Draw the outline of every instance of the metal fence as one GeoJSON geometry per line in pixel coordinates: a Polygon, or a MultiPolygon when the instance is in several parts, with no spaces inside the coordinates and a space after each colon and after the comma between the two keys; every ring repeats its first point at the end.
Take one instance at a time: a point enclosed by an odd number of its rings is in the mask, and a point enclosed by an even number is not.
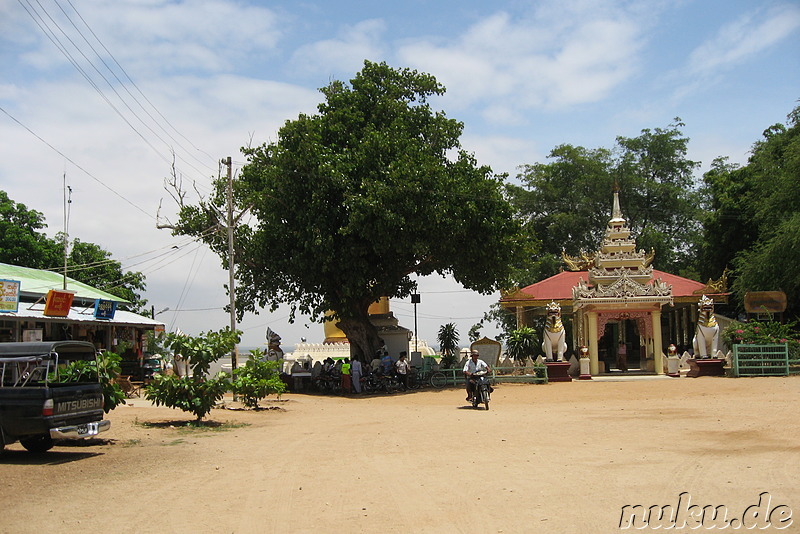
{"type": "Polygon", "coordinates": [[[764,345],[736,344],[733,348],[733,376],[738,377],[769,376],[788,376],[791,372],[798,373],[798,360],[790,360],[788,344],[768,344],[764,345]]]}
{"type": "MultiPolygon", "coordinates": [[[[491,369],[491,384],[506,383],[548,383],[547,368],[543,366],[541,367],[526,368],[516,367],[497,367],[491,369]]],[[[460,386],[464,385],[464,380],[463,369],[459,368],[439,369],[439,371],[445,374],[447,385],[454,386],[460,386]]]]}

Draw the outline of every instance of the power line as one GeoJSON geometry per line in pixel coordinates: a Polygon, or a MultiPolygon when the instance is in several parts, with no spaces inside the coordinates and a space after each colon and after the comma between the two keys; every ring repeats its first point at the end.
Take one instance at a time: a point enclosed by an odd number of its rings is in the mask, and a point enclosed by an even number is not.
{"type": "Polygon", "coordinates": [[[142,208],[133,203],[127,198],[109,186],[80,165],[64,153],[55,147],[33,131],[13,116],[0,105],[0,111],[27,131],[36,138],[88,176],[97,182],[112,193],[149,217],[155,219],[155,217],[142,208]]]}
{"type": "MultiPolygon", "coordinates": [[[[58,36],[55,31],[29,0],[25,0],[30,9],[23,4],[23,0],[17,0],[39,28],[106,103],[143,142],[155,152],[157,156],[167,163],[171,163],[169,158],[161,153],[128,119],[108,97],[69,51],[64,43],[58,36]]],[[[168,143],[136,113],[108,79],[64,30],[41,3],[35,0],[42,12],[66,39],[103,80],[127,109],[152,135],[169,148],[174,156],[202,175],[202,171],[187,161],[168,143]]],[[[59,9],[64,13],[67,19],[78,32],[94,53],[128,93],[140,108],[144,110],[157,126],[163,131],[181,148],[186,151],[158,122],[130,92],[124,84],[97,52],[74,23],[59,5],[59,9]]]]}
{"type": "MultiPolygon", "coordinates": [[[[178,135],[191,145],[194,150],[200,152],[212,160],[216,159],[208,153],[200,149],[178,130],[174,126],[160,111],[144,93],[110,51],[99,38],[75,7],[70,0],[67,0],[67,2],[84,25],[99,44],[125,76],[125,77],[136,90],[165,123],[178,135]]],[[[124,85],[124,84],[115,74],[115,78],[125,87],[126,91],[155,122],[157,122],[152,116],[138,100],[124,85]]],[[[84,36],[84,39],[112,74],[114,72],[105,62],[84,36]]],[[[72,21],[60,5],[58,6],[72,23],[72,21]]],[[[166,130],[162,128],[170,137],[170,139],[174,139],[166,130]]],[[[80,32],[80,31],[73,22],[73,26],[80,32]]],[[[201,160],[194,158],[200,163],[201,160]]],[[[209,166],[210,170],[213,167],[209,166]]]]}

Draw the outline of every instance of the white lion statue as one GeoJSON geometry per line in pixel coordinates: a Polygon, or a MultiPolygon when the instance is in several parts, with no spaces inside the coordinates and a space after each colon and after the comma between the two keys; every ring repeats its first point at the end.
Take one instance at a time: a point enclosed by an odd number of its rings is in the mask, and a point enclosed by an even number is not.
{"type": "Polygon", "coordinates": [[[695,358],[710,358],[715,356],[718,350],[719,328],[714,313],[714,301],[704,294],[698,304],[698,310],[699,314],[697,324],[696,332],[693,339],[694,355],[695,358]]]}
{"type": "Polygon", "coordinates": [[[561,306],[553,300],[547,307],[547,314],[545,326],[543,333],[543,340],[542,347],[547,361],[564,361],[564,355],[567,349],[565,330],[561,320],[561,306]]]}

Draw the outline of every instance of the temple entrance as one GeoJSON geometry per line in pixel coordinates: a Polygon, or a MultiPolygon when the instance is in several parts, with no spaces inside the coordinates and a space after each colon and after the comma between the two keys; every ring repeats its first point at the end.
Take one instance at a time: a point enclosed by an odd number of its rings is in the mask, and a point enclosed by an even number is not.
{"type": "Polygon", "coordinates": [[[599,359],[604,362],[606,373],[616,373],[621,371],[617,364],[617,354],[620,340],[624,341],[627,354],[627,371],[641,371],[641,339],[636,325],[636,321],[627,319],[621,319],[617,321],[610,321],[606,324],[604,334],[598,341],[599,359]]]}

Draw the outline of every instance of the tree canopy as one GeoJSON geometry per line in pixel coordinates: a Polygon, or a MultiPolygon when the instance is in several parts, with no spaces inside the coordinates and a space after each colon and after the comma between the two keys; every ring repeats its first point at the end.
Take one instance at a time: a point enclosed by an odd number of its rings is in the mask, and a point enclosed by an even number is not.
{"type": "Polygon", "coordinates": [[[0,190],[0,262],[20,266],[39,269],[43,269],[57,265],[59,260],[63,262],[56,243],[45,235],[42,230],[47,227],[43,214],[9,198],[5,191],[0,190]]]}
{"type": "MultiPolygon", "coordinates": [[[[325,98],[314,115],[302,115],[285,123],[274,142],[243,149],[248,161],[234,185],[237,205],[249,207],[253,220],[248,228],[237,228],[237,306],[240,312],[286,303],[301,312],[320,319],[330,309],[356,352],[370,356],[378,346],[377,335],[368,318],[368,307],[381,297],[404,298],[415,290],[414,275],[449,274],[467,288],[486,293],[506,285],[511,267],[519,264],[529,250],[502,190],[503,180],[460,147],[463,124],[430,107],[429,96],[443,94],[444,88],[432,75],[365,61],[364,68],[349,83],[334,81],[320,90],[325,98]]],[[[219,194],[196,205],[183,208],[176,231],[198,235],[212,222],[215,206],[223,205],[219,194]]],[[[218,242],[214,250],[223,252],[218,242]]]]}
{"type": "MultiPolygon", "coordinates": [[[[10,199],[5,191],[0,190],[0,262],[28,268],[63,271],[64,259],[64,243],[63,234],[59,233],[53,238],[48,237],[42,230],[47,227],[44,215],[10,199]]],[[[121,263],[111,258],[111,253],[99,246],[76,238],[70,243],[67,261],[67,275],[74,279],[130,301],[132,310],[141,312],[147,301],[140,297],[146,286],[145,277],[141,272],[123,271],[121,263]]]]}
{"type": "Polygon", "coordinates": [[[696,257],[700,227],[697,217],[699,198],[692,174],[699,164],[686,158],[688,139],[682,135],[680,118],[667,128],[644,129],[637,138],[617,137],[614,150],[602,148],[592,149],[565,144],[554,147],[549,156],[551,162],[523,165],[518,178],[521,185],[508,185],[508,191],[512,202],[525,222],[526,229],[540,241],[541,250],[534,262],[516,274],[518,284],[524,286],[556,274],[563,264],[560,253],[575,255],[583,251],[592,252],[598,248],[610,216],[612,193],[615,181],[620,189],[620,204],[641,249],[656,251],[655,263],[658,268],[680,274],[696,276],[696,257]]]}
{"type": "Polygon", "coordinates": [[[748,291],[782,290],[787,294],[788,312],[794,315],[800,313],[800,233],[800,107],[796,107],[788,116],[787,125],[775,124],[764,131],[762,139],[754,143],[748,163],[741,167],[729,164],[725,158],[718,158],[710,171],[704,175],[705,191],[710,200],[711,208],[704,221],[707,266],[716,270],[732,265],[733,288],[740,302],[748,291]]]}

